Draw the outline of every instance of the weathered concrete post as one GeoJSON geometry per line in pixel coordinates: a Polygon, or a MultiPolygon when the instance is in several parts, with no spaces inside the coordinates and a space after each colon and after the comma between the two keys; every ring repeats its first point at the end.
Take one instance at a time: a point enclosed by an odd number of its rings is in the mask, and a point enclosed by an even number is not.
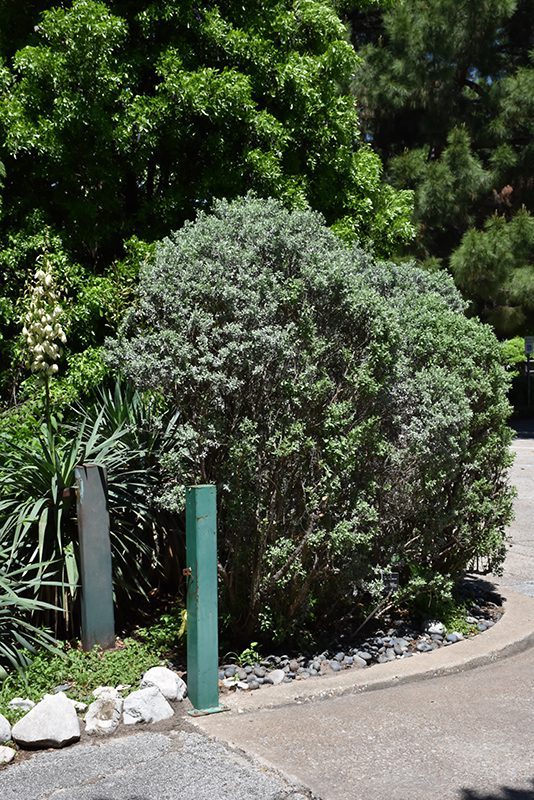
{"type": "Polygon", "coordinates": [[[187,674],[188,694],[194,708],[190,713],[194,715],[214,713],[225,710],[219,703],[218,688],[218,641],[217,564],[216,495],[216,487],[212,485],[200,485],[186,488],[186,559],[187,567],[184,571],[187,576],[187,674]]]}
{"type": "Polygon", "coordinates": [[[115,640],[112,570],[106,473],[105,467],[93,464],[84,464],[76,467],[75,472],[77,488],[77,510],[80,552],[81,606],[82,647],[89,651],[96,644],[105,649],[114,646],[115,640]]]}

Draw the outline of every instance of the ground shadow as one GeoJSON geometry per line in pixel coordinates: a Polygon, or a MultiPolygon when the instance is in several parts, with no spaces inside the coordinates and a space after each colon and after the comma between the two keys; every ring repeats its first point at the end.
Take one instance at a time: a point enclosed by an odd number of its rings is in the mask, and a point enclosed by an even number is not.
{"type": "Polygon", "coordinates": [[[466,789],[461,790],[460,800],[534,800],[534,779],[531,779],[528,786],[522,788],[518,787],[508,787],[504,786],[499,788],[494,792],[480,792],[476,790],[466,789]]]}
{"type": "Polygon", "coordinates": [[[510,426],[515,430],[517,439],[534,439],[534,419],[530,418],[524,418],[522,419],[514,419],[510,421],[510,426]]]}

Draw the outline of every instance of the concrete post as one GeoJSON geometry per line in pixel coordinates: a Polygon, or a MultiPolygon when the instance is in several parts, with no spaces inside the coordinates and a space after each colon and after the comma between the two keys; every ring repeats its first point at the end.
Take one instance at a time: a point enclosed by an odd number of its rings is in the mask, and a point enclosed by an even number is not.
{"type": "Polygon", "coordinates": [[[82,646],[86,650],[90,650],[95,644],[105,649],[115,646],[115,637],[111,554],[107,492],[106,471],[104,467],[93,464],[84,464],[76,467],[75,472],[77,487],[77,508],[80,554],[82,646]]]}

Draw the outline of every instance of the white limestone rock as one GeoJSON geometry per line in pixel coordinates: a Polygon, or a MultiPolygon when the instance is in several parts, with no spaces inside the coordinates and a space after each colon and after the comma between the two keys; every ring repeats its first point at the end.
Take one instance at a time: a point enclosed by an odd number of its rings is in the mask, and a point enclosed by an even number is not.
{"type": "Polygon", "coordinates": [[[75,710],[80,713],[85,712],[87,708],[87,704],[79,701],[74,700],[70,698],[67,698],[75,710]]]}
{"type": "Polygon", "coordinates": [[[153,723],[169,718],[174,715],[174,711],[161,692],[156,686],[149,686],[133,692],[124,700],[123,715],[123,722],[127,725],[134,724],[142,722],[153,723]]]}
{"type": "Polygon", "coordinates": [[[8,764],[14,759],[15,755],[15,750],[9,747],[4,746],[0,746],[0,766],[8,764]]]}
{"type": "Polygon", "coordinates": [[[86,733],[100,735],[109,735],[114,733],[119,725],[123,708],[123,701],[115,689],[109,691],[101,691],[97,699],[90,705],[85,718],[86,728],[86,733]]]}
{"type": "Polygon", "coordinates": [[[12,710],[21,710],[26,712],[31,710],[36,704],[31,700],[26,698],[14,697],[8,704],[8,708],[12,710]]]}
{"type": "Polygon", "coordinates": [[[155,685],[167,700],[177,700],[182,701],[187,694],[187,688],[186,684],[176,672],[165,667],[153,667],[146,672],[141,681],[141,689],[155,685]]]}
{"type": "Polygon", "coordinates": [[[47,695],[19,721],[14,725],[11,734],[14,741],[21,746],[32,749],[39,749],[52,747],[61,748],[80,740],[80,726],[76,711],[67,697],[62,692],[55,695],[47,695]]]}
{"type": "Polygon", "coordinates": [[[10,741],[11,737],[11,727],[9,722],[4,716],[0,714],[0,746],[6,742],[10,741]]]}
{"type": "Polygon", "coordinates": [[[119,690],[114,687],[110,686],[100,686],[94,689],[92,693],[94,697],[98,699],[102,695],[107,697],[112,696],[117,697],[115,698],[120,698],[119,690]]]}
{"type": "Polygon", "coordinates": [[[426,630],[428,634],[433,635],[444,635],[446,632],[446,627],[442,622],[438,621],[431,621],[427,626],[426,630]]]}

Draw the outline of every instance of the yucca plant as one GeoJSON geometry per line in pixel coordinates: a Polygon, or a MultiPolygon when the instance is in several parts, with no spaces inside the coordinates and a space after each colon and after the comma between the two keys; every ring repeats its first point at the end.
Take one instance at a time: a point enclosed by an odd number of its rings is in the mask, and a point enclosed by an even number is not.
{"type": "Polygon", "coordinates": [[[47,570],[45,565],[36,565],[14,569],[8,569],[9,558],[6,553],[0,548],[0,669],[7,667],[22,669],[27,665],[33,653],[39,648],[55,649],[55,641],[51,634],[34,622],[36,617],[44,612],[55,611],[54,607],[35,599],[36,590],[47,580],[47,570]]]}
{"type": "Polygon", "coordinates": [[[123,421],[114,428],[102,407],[95,417],[61,425],[51,416],[34,438],[20,443],[7,435],[0,436],[0,546],[4,549],[8,569],[16,569],[22,565],[35,565],[37,577],[42,575],[41,563],[49,564],[56,586],[34,587],[36,598],[58,605],[63,611],[63,624],[56,618],[56,632],[76,633],[75,609],[78,586],[78,537],[76,521],[75,482],[75,465],[88,462],[104,465],[107,470],[115,589],[128,594],[146,591],[155,563],[152,517],[149,506],[151,474],[146,464],[146,452],[142,444],[136,445],[130,429],[123,421]]]}

